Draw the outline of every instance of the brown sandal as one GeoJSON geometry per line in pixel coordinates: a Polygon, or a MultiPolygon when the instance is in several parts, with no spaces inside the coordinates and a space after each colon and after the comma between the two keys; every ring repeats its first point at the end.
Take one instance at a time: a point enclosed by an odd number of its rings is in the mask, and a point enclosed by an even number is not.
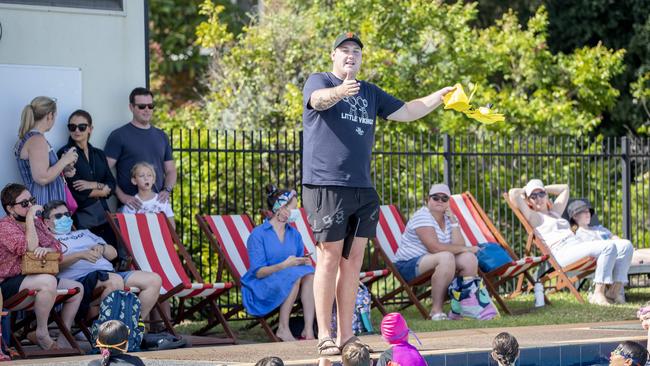
{"type": "Polygon", "coordinates": [[[319,356],[329,356],[340,355],[341,351],[334,341],[331,337],[326,337],[319,340],[317,347],[319,356]]]}
{"type": "Polygon", "coordinates": [[[342,352],[345,346],[349,344],[356,344],[360,346],[364,347],[368,349],[369,353],[373,353],[374,352],[370,346],[364,343],[356,336],[353,336],[341,344],[340,348],[341,352],[342,352]]]}

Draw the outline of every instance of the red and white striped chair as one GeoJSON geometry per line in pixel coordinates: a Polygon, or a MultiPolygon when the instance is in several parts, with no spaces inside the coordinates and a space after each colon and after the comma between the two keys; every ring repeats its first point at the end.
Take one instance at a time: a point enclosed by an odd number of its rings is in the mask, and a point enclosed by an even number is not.
{"type": "MultiPolygon", "coordinates": [[[[241,279],[249,269],[250,265],[247,248],[247,241],[254,227],[251,218],[246,214],[240,215],[197,215],[196,218],[199,226],[206,236],[214,249],[219,255],[220,262],[224,263],[231,275],[235,284],[241,288],[241,279]]],[[[255,317],[255,319],[262,327],[271,341],[278,342],[281,341],[275,334],[271,327],[270,320],[278,313],[279,309],[277,309],[264,317],[255,317]]],[[[240,312],[245,310],[242,304],[238,304],[224,315],[228,318],[240,312]]]]}
{"type": "Polygon", "coordinates": [[[178,298],[180,303],[174,323],[178,323],[192,314],[209,306],[210,314],[207,325],[193,334],[202,335],[215,326],[221,324],[226,334],[226,338],[195,339],[192,344],[209,344],[236,343],[236,338],[217,303],[218,298],[228,292],[233,286],[231,282],[208,283],[203,280],[196,267],[190,255],[180,241],[176,233],[163,213],[151,214],[128,214],[118,213],[110,215],[110,223],[116,234],[122,241],[132,258],[134,267],[140,270],[157,273],[162,278],[162,285],[159,298],[156,307],[162,318],[168,331],[174,334],[173,326],[161,310],[160,303],[174,297],[178,298]],[[184,301],[193,298],[202,298],[198,303],[186,309],[184,301]],[[184,263],[180,260],[179,255],[183,258],[184,263]]]}
{"type": "Polygon", "coordinates": [[[398,249],[402,234],[405,229],[405,222],[397,207],[393,205],[382,205],[380,208],[379,222],[377,228],[376,237],[373,241],[388,268],[398,281],[400,285],[390,292],[379,298],[382,303],[395,298],[403,292],[407,294],[408,300],[404,302],[402,309],[414,304],[422,316],[426,319],[430,316],[429,311],[424,307],[420,301],[423,298],[430,296],[430,282],[433,270],[424,273],[415,278],[410,281],[406,281],[400,274],[394,264],[396,260],[396,254],[398,249]]]}
{"type": "MultiPolygon", "coordinates": [[[[306,211],[302,208],[294,209],[299,212],[298,219],[294,222],[290,224],[298,230],[302,237],[306,253],[312,253],[311,258],[315,266],[317,262],[316,249],[317,244],[311,228],[308,223],[306,211]]],[[[373,283],[389,274],[389,269],[380,269],[382,270],[364,271],[359,273],[359,280],[367,286],[370,287],[373,283]]],[[[384,315],[386,314],[386,310],[380,300],[371,292],[371,296],[373,303],[380,311],[384,315]]]]}
{"type": "MultiPolygon", "coordinates": [[[[472,195],[468,192],[461,194],[451,195],[450,208],[458,220],[461,232],[467,246],[476,246],[482,243],[498,243],[510,256],[513,261],[486,273],[479,269],[479,273],[483,279],[488,290],[503,310],[509,314],[513,314],[503,300],[498,291],[500,285],[516,277],[527,279],[532,289],[535,282],[528,270],[539,265],[547,260],[548,256],[544,255],[540,256],[519,258],[497,229],[472,195]]],[[[521,286],[510,294],[511,297],[518,296],[521,286]]],[[[546,297],[545,297],[546,304],[551,304],[546,297]]]]}
{"type": "MultiPolygon", "coordinates": [[[[28,350],[22,345],[16,335],[16,330],[25,327],[25,334],[29,329],[29,325],[34,318],[31,313],[18,322],[12,317],[11,326],[11,339],[20,357],[24,358],[62,355],[83,354],[83,353],[70,331],[65,325],[59,314],[54,309],[56,305],[61,304],[79,292],[80,288],[72,288],[68,289],[57,289],[57,294],[53,308],[50,315],[61,333],[72,347],[68,349],[39,350],[28,350]]],[[[37,291],[32,289],[24,289],[4,302],[3,307],[9,313],[21,311],[32,311],[35,303],[37,291]]]]}
{"type": "MultiPolygon", "coordinates": [[[[503,195],[508,205],[525,229],[528,236],[525,251],[527,255],[531,255],[534,244],[537,250],[548,257],[548,262],[552,265],[552,270],[543,275],[539,282],[545,283],[550,282],[551,286],[545,285],[554,291],[558,291],[566,288],[574,295],[579,302],[585,303],[585,301],[576,287],[575,284],[595,271],[597,258],[591,257],[586,257],[564,267],[560,266],[548,247],[535,233],[534,229],[528,222],[516,205],[510,199],[507,191],[503,195]]],[[[517,290],[521,289],[523,279],[521,276],[518,281],[517,290]]]]}

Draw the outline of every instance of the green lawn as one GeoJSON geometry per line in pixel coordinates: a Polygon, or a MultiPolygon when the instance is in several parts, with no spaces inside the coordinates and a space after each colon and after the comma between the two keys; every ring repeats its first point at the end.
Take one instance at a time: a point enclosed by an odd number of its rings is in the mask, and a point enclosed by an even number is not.
{"type": "MultiPolygon", "coordinates": [[[[401,311],[413,332],[427,332],[445,330],[477,328],[491,328],[538,325],[592,322],[603,322],[636,319],[636,312],[638,308],[650,299],[650,288],[638,288],[627,291],[628,304],[605,307],[588,304],[582,305],[571,295],[565,292],[549,295],[552,306],[547,306],[540,308],[533,308],[533,295],[523,295],[511,300],[506,301],[508,305],[516,314],[511,316],[503,314],[499,317],[489,321],[468,320],[452,321],[436,321],[424,320],[413,306],[401,311]]],[[[268,340],[259,326],[249,330],[242,329],[247,321],[235,321],[230,323],[242,341],[263,342],[268,340]]],[[[176,327],[181,333],[189,333],[199,328],[205,322],[186,322],[176,327]]],[[[378,330],[382,315],[375,309],[372,314],[372,319],[375,330],[378,330]]],[[[388,311],[398,310],[389,306],[388,311]]]]}

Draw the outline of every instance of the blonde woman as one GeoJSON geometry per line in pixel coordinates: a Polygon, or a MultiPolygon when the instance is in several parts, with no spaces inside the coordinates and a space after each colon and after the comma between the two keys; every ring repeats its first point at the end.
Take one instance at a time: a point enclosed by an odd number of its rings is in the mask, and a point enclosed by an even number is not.
{"type": "Polygon", "coordinates": [[[63,173],[70,178],[74,175],[74,164],[77,159],[77,153],[74,147],[70,149],[58,159],[54,151],[44,135],[48,131],[53,127],[56,117],[57,110],[56,101],[52,98],[40,96],[33,99],[22,111],[19,133],[19,140],[16,144],[14,151],[22,179],[28,189],[36,199],[38,205],[43,205],[52,200],[66,200],[63,173]]]}
{"type": "MultiPolygon", "coordinates": [[[[606,295],[606,287],[615,283],[624,281],[616,275],[624,272],[617,269],[618,250],[614,242],[607,240],[585,240],[575,235],[566,219],[562,218],[562,214],[567,206],[569,198],[569,187],[565,184],[557,184],[545,186],[540,179],[531,179],[524,188],[514,188],[509,191],[510,198],[517,206],[538,235],[550,249],[560,266],[566,266],[588,256],[597,257],[597,264],[594,276],[595,288],[593,293],[588,298],[589,302],[598,305],[608,305],[612,303],[607,297],[616,298],[616,294],[611,292],[606,295]],[[557,196],[553,202],[549,200],[548,195],[557,196]]],[[[611,286],[612,289],[621,288],[617,286],[611,286]]]]}

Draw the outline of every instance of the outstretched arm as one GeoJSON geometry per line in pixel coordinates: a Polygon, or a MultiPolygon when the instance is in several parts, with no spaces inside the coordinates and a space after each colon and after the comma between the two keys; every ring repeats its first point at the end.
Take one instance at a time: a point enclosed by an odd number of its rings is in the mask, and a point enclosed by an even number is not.
{"type": "Polygon", "coordinates": [[[452,87],[445,87],[429,95],[405,103],[401,108],[389,115],[387,119],[389,120],[401,122],[410,122],[422,118],[431,112],[442,103],[442,97],[455,89],[452,87]]]}

